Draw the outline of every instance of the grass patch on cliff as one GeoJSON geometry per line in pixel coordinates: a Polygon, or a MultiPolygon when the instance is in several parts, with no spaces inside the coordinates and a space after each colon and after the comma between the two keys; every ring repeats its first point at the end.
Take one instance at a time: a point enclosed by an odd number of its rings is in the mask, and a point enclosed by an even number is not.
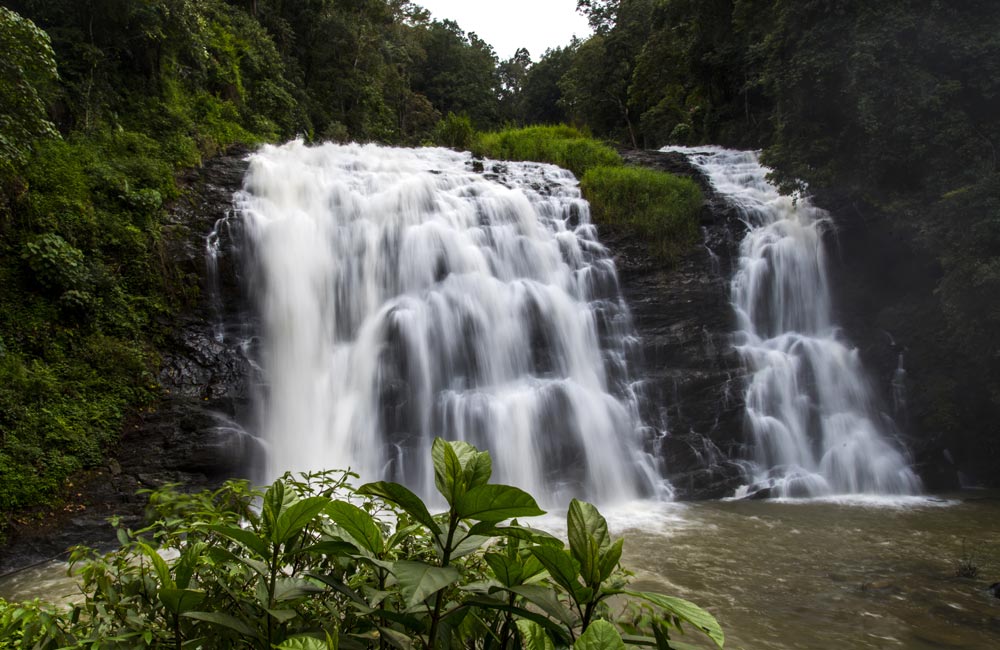
{"type": "Polygon", "coordinates": [[[552,126],[533,126],[478,134],[472,149],[474,155],[506,160],[547,162],[566,168],[580,177],[589,169],[600,166],[619,166],[624,163],[618,153],[610,147],[587,136],[575,128],[567,125],[552,126]]]}
{"type": "MultiPolygon", "coordinates": [[[[704,199],[699,187],[691,180],[660,171],[624,165],[621,156],[612,148],[567,125],[535,126],[476,134],[462,139],[462,144],[471,140],[472,155],[503,160],[548,162],[570,170],[579,178],[584,197],[590,202],[594,221],[599,225],[613,225],[631,228],[646,241],[652,253],[667,264],[672,264],[695,243],[698,235],[698,215],[704,199]]],[[[439,132],[452,134],[451,124],[443,120],[439,132]]],[[[440,137],[441,145],[463,146],[440,137]]]]}
{"type": "Polygon", "coordinates": [[[653,253],[672,264],[698,240],[698,216],[703,200],[699,187],[692,180],[659,171],[635,167],[602,166],[589,169],[581,178],[581,188],[586,199],[590,202],[594,219],[599,224],[610,224],[626,226],[635,229],[647,242],[653,253]]]}

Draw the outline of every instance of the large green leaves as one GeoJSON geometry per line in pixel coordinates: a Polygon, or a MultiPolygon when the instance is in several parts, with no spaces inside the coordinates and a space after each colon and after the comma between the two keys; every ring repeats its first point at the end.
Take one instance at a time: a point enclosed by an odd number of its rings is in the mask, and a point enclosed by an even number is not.
{"type": "Polygon", "coordinates": [[[541,546],[529,549],[549,573],[553,580],[575,597],[580,592],[581,586],[577,578],[580,568],[579,563],[564,550],[553,547],[541,546]]]}
{"type": "Polygon", "coordinates": [[[416,521],[422,524],[436,534],[440,534],[441,530],[420,498],[407,488],[397,483],[381,481],[366,484],[358,488],[357,492],[362,495],[379,497],[401,508],[416,521]]]}
{"type": "Polygon", "coordinates": [[[598,620],[590,624],[586,630],[576,641],[573,646],[573,650],[625,650],[625,644],[619,633],[611,623],[603,620],[598,620]]]}
{"type": "Polygon", "coordinates": [[[521,619],[516,621],[517,628],[521,636],[522,646],[523,650],[555,650],[555,646],[542,627],[537,623],[527,620],[521,619]]]}
{"type": "Polygon", "coordinates": [[[725,638],[724,633],[714,616],[697,605],[684,599],[648,592],[623,590],[620,593],[646,601],[661,608],[669,614],[698,628],[712,639],[719,648],[723,647],[725,638]]]}
{"type": "Polygon", "coordinates": [[[327,497],[316,496],[300,500],[293,503],[281,512],[277,519],[271,532],[271,542],[278,544],[284,543],[296,535],[311,522],[321,512],[331,503],[327,497]]]}
{"type": "Polygon", "coordinates": [[[568,535],[571,552],[580,565],[581,576],[588,585],[597,585],[601,580],[601,555],[610,545],[610,537],[606,521],[596,508],[591,504],[572,499],[567,515],[568,535]]]}
{"type": "Polygon", "coordinates": [[[521,583],[523,573],[522,564],[519,558],[496,553],[485,553],[484,558],[496,577],[504,587],[510,587],[521,583]]]}
{"type": "Polygon", "coordinates": [[[346,532],[352,539],[358,543],[359,547],[375,555],[381,554],[384,548],[384,544],[380,527],[371,515],[360,508],[349,503],[341,501],[330,502],[325,510],[332,520],[346,532]]]}
{"type": "Polygon", "coordinates": [[[217,525],[208,525],[204,528],[224,536],[237,542],[247,549],[254,552],[255,555],[262,558],[268,557],[270,551],[266,540],[257,535],[254,531],[243,529],[235,526],[217,525]]]}
{"type": "Polygon", "coordinates": [[[205,600],[206,593],[202,590],[161,588],[158,593],[158,598],[171,613],[180,614],[194,610],[205,600]]]}
{"type": "Polygon", "coordinates": [[[190,611],[182,614],[183,616],[202,621],[234,631],[243,636],[252,637],[256,637],[256,631],[244,621],[228,614],[217,612],[210,612],[190,611]]]}
{"type": "Polygon", "coordinates": [[[454,505],[454,510],[460,518],[489,522],[497,522],[514,517],[535,516],[546,514],[538,506],[534,498],[520,489],[510,486],[492,484],[473,488],[460,497],[454,505]]]}
{"type": "Polygon", "coordinates": [[[487,484],[492,472],[492,462],[488,453],[479,451],[471,445],[462,441],[447,441],[436,437],[432,447],[432,457],[436,487],[450,505],[454,505],[467,491],[487,484]]]}
{"type": "Polygon", "coordinates": [[[419,604],[438,591],[457,582],[460,576],[459,569],[453,566],[441,567],[413,561],[398,561],[393,566],[392,572],[396,577],[408,607],[412,607],[419,604]]]}

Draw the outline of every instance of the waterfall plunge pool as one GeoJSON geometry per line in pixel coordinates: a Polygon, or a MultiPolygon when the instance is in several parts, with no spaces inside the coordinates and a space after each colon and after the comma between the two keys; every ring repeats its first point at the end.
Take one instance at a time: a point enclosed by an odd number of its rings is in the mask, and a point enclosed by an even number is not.
{"type": "MultiPolygon", "coordinates": [[[[717,616],[727,635],[726,648],[753,650],[933,649],[954,648],[986,650],[1000,647],[1000,600],[989,593],[989,585],[1000,580],[1000,492],[983,491],[933,497],[901,497],[880,500],[726,501],[686,503],[639,502],[604,510],[616,535],[626,536],[623,564],[635,573],[635,587],[681,596],[703,605],[717,616]],[[975,579],[956,576],[958,561],[970,554],[980,573],[975,579]]],[[[72,579],[65,577],[65,566],[52,564],[0,579],[0,597],[11,599],[41,598],[56,602],[78,591],[72,579]]],[[[560,521],[551,514],[541,524],[559,533],[560,521]]],[[[680,640],[698,643],[695,634],[680,640]]]]}

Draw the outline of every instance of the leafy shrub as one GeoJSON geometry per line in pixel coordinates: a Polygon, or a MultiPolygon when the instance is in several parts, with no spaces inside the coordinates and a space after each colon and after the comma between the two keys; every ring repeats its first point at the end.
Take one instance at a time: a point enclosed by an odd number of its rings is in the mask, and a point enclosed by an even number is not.
{"type": "Polygon", "coordinates": [[[47,233],[25,243],[22,256],[33,273],[36,281],[47,289],[59,292],[79,288],[85,285],[88,276],[83,253],[55,233],[47,233]]]}
{"type": "Polygon", "coordinates": [[[438,145],[460,150],[465,150],[472,146],[475,139],[475,131],[471,119],[466,115],[457,115],[450,112],[435,126],[434,139],[438,145]]]}
{"type": "Polygon", "coordinates": [[[535,126],[480,134],[473,150],[474,155],[506,160],[548,162],[568,169],[580,177],[589,169],[598,166],[613,166],[622,164],[621,157],[611,148],[586,136],[575,128],[564,125],[552,126],[535,126]]]}
{"type": "Polygon", "coordinates": [[[179,647],[319,650],[329,648],[624,648],[626,644],[671,648],[684,622],[701,631],[722,649],[724,636],[715,618],[699,607],[682,599],[627,589],[628,575],[619,566],[623,539],[612,540],[606,522],[593,505],[573,500],[567,515],[569,548],[558,538],[508,519],[543,514],[532,497],[517,488],[489,483],[492,466],[490,456],[465,443],[436,440],[432,448],[436,486],[449,508],[433,516],[421,499],[400,484],[380,481],[352,489],[348,473],[324,472],[295,479],[287,474],[262,493],[234,481],[213,493],[185,495],[168,490],[153,493],[149,504],[160,520],[140,533],[120,532],[121,549],[105,557],[77,548],[72,561],[80,566],[87,600],[69,612],[0,603],[0,638],[23,639],[22,647],[51,648],[68,646],[179,647]],[[607,601],[613,597],[631,602],[625,614],[615,617],[607,601]]]}
{"type": "Polygon", "coordinates": [[[698,215],[703,201],[700,189],[693,181],[654,170],[632,167],[598,167],[589,170],[581,180],[581,190],[591,205],[595,219],[599,223],[626,225],[636,229],[648,240],[651,249],[666,260],[672,262],[696,240],[698,232],[698,215]]]}

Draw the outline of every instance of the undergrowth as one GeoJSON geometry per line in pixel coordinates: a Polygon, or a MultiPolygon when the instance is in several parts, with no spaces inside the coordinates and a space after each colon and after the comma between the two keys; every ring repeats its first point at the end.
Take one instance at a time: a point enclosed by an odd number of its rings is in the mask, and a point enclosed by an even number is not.
{"type": "Polygon", "coordinates": [[[465,443],[436,440],[432,448],[435,484],[448,509],[432,515],[425,503],[401,484],[380,482],[351,487],[352,474],[332,471],[279,479],[263,492],[232,481],[217,491],[185,496],[168,488],[152,494],[150,502],[158,521],[140,532],[120,531],[121,548],[105,557],[82,547],[72,554],[83,584],[84,601],[67,609],[37,604],[0,604],[0,648],[117,648],[184,648],[266,650],[311,650],[416,648],[624,650],[628,645],[670,649],[691,648],[677,639],[691,630],[723,649],[724,633],[715,618],[701,607],[679,598],[629,588],[630,576],[620,565],[624,539],[611,537],[606,520],[592,504],[572,500],[566,518],[568,543],[518,520],[544,514],[532,496],[512,486],[490,483],[492,458],[465,443]]]}

